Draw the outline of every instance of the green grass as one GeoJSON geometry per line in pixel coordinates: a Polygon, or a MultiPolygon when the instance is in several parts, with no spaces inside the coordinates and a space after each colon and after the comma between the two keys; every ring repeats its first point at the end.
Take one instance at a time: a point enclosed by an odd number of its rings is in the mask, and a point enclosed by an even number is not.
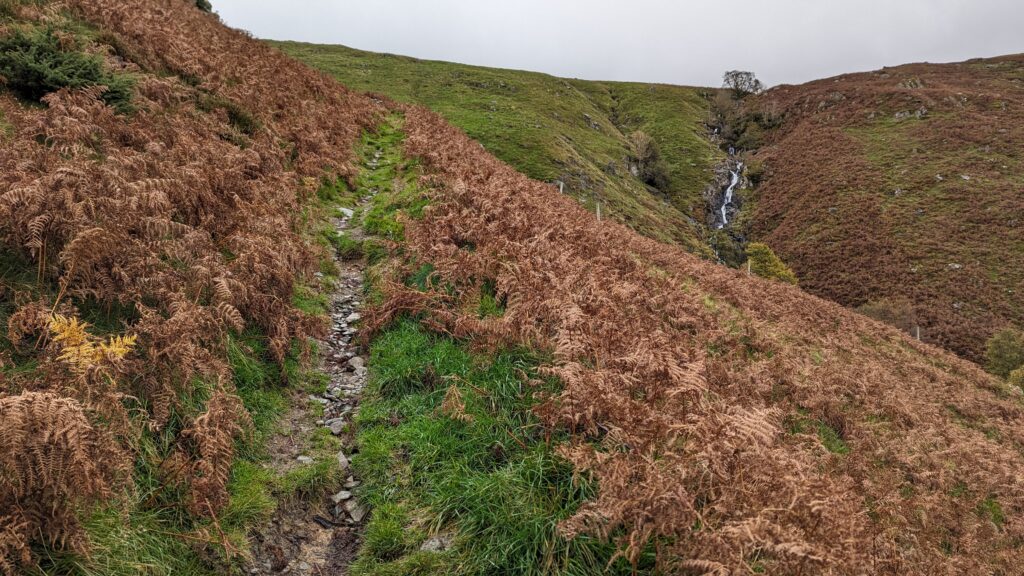
{"type": "Polygon", "coordinates": [[[1006,517],[1001,505],[994,496],[989,496],[979,504],[978,512],[981,517],[990,521],[997,527],[1001,529],[1005,521],[1006,517]]]}
{"type": "Polygon", "coordinates": [[[706,253],[699,225],[688,220],[688,216],[703,222],[703,190],[713,179],[712,168],[723,156],[705,138],[709,104],[702,89],[673,86],[567,80],[538,73],[493,69],[364,52],[343,47],[281,42],[271,42],[286,53],[328,73],[351,88],[382,93],[396,100],[428,106],[484,145],[490,152],[530,177],[549,182],[565,181],[566,191],[593,211],[599,201],[604,214],[656,239],[677,243],[697,252],[706,253]],[[669,188],[653,194],[629,172],[627,135],[640,128],[655,137],[669,166],[669,188]]]}
{"type": "MultiPolygon", "coordinates": [[[[415,566],[429,566],[433,573],[468,574],[603,574],[614,549],[584,537],[568,542],[557,532],[557,523],[571,515],[584,500],[593,495],[596,486],[582,478],[574,481],[571,467],[554,454],[553,443],[545,442],[545,432],[531,411],[537,391],[522,382],[524,373],[536,378],[537,357],[527,351],[506,351],[490,356],[473,355],[464,344],[428,332],[408,317],[384,332],[371,346],[371,380],[357,419],[359,452],[352,462],[364,483],[358,493],[374,510],[354,574],[369,575],[416,573],[415,566]],[[454,547],[441,553],[421,553],[420,548],[431,534],[451,534],[454,547]],[[441,407],[450,387],[457,387],[465,404],[465,418],[445,412],[441,407]]],[[[632,569],[617,561],[607,573],[626,574],[632,569]]],[[[553,390],[555,382],[545,382],[545,390],[553,390]]],[[[557,435],[551,442],[565,440],[557,435]]]]}
{"type": "Polygon", "coordinates": [[[206,576],[215,573],[202,563],[194,551],[185,531],[170,531],[167,525],[175,523],[167,514],[155,511],[139,511],[126,516],[118,509],[110,508],[95,513],[85,521],[84,528],[90,538],[92,553],[88,560],[73,555],[50,554],[43,558],[43,571],[31,571],[30,574],[74,574],[84,576],[126,576],[142,574],[152,576],[206,576]]]}
{"type": "Polygon", "coordinates": [[[503,315],[505,310],[505,306],[503,302],[499,300],[496,294],[494,283],[489,281],[484,283],[481,289],[480,302],[477,310],[479,318],[498,317],[503,315]]]}
{"type": "Polygon", "coordinates": [[[359,260],[364,254],[362,241],[356,240],[346,233],[340,233],[336,231],[329,237],[331,244],[339,258],[346,260],[359,260]]]}
{"type": "Polygon", "coordinates": [[[295,287],[291,304],[297,309],[308,314],[315,315],[324,315],[328,310],[330,305],[328,296],[315,287],[300,284],[295,287]]]}
{"type": "Polygon", "coordinates": [[[323,494],[332,487],[336,488],[345,479],[337,460],[337,454],[341,448],[341,442],[326,428],[318,428],[306,438],[307,446],[306,455],[313,459],[313,463],[296,466],[275,481],[275,491],[281,498],[290,499],[314,498],[323,494]]]}
{"type": "Polygon", "coordinates": [[[817,435],[820,442],[830,453],[844,455],[849,453],[850,449],[837,430],[824,421],[809,417],[809,411],[800,408],[796,414],[789,416],[785,423],[787,431],[792,434],[800,434],[813,433],[817,435]]]}
{"type": "Polygon", "coordinates": [[[367,133],[361,142],[360,151],[362,157],[376,159],[376,167],[363,170],[357,180],[357,189],[366,192],[377,191],[363,219],[363,227],[366,233],[395,241],[404,240],[404,226],[400,218],[401,213],[414,219],[420,218],[428,200],[418,185],[420,171],[417,161],[403,158],[401,146],[404,136],[401,131],[401,118],[393,117],[382,124],[376,133],[367,133]]]}
{"type": "Polygon", "coordinates": [[[3,111],[0,111],[0,141],[5,140],[13,136],[14,132],[14,126],[7,121],[3,111]]]}

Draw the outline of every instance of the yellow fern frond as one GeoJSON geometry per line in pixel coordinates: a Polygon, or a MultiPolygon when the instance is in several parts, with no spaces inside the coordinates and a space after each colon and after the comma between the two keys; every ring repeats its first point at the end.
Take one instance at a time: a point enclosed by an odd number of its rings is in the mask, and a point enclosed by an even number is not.
{"type": "Polygon", "coordinates": [[[79,345],[64,347],[58,359],[64,362],[76,373],[84,373],[91,367],[97,364],[98,351],[94,345],[90,342],[86,342],[79,345]]]}
{"type": "Polygon", "coordinates": [[[69,318],[55,313],[51,320],[50,329],[55,341],[66,347],[70,347],[79,346],[89,341],[89,335],[87,331],[88,324],[80,321],[76,318],[69,318]]]}
{"type": "Polygon", "coordinates": [[[116,359],[122,359],[135,348],[137,341],[137,336],[134,335],[130,336],[117,336],[109,338],[107,342],[99,346],[98,350],[104,357],[116,359]]]}
{"type": "Polygon", "coordinates": [[[73,317],[69,318],[61,315],[53,315],[50,324],[50,330],[53,340],[62,348],[58,359],[65,363],[72,371],[80,374],[107,361],[122,359],[136,347],[137,336],[114,336],[103,342],[88,333],[89,324],[73,317]]]}

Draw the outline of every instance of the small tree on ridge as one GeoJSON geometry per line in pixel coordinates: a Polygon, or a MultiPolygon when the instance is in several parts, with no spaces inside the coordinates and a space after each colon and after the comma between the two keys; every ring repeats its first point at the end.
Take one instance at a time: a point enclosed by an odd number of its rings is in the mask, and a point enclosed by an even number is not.
{"type": "Polygon", "coordinates": [[[723,87],[732,91],[734,99],[741,99],[749,95],[761,93],[765,88],[764,84],[759,80],[753,72],[736,70],[724,72],[723,79],[723,87]]]}

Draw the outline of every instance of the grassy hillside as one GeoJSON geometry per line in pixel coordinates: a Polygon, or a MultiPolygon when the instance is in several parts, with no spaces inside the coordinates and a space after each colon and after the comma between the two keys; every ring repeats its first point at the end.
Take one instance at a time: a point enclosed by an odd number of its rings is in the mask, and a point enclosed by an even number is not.
{"type": "Polygon", "coordinates": [[[381,93],[399,101],[424,105],[439,113],[487,148],[490,152],[532,178],[548,182],[564,181],[567,191],[594,212],[596,201],[602,203],[602,213],[652,238],[681,244],[694,251],[704,251],[700,224],[704,221],[704,205],[701,194],[713,177],[712,168],[722,156],[705,137],[709,103],[702,89],[673,86],[568,80],[537,73],[485,68],[365,52],[343,47],[284,42],[271,43],[291,56],[326,72],[352,88],[381,93]],[[642,129],[657,141],[667,165],[667,185],[652,191],[630,173],[628,135],[642,129]]]}
{"type": "Polygon", "coordinates": [[[924,339],[978,360],[987,338],[1007,324],[1024,325],[1024,174],[1021,151],[1024,140],[1024,56],[941,65],[909,65],[775,89],[761,96],[761,103],[781,112],[785,122],[758,156],[766,161],[765,182],[757,194],[757,208],[752,217],[755,235],[770,243],[796,270],[805,289],[853,307],[881,300],[912,306],[924,339]]]}

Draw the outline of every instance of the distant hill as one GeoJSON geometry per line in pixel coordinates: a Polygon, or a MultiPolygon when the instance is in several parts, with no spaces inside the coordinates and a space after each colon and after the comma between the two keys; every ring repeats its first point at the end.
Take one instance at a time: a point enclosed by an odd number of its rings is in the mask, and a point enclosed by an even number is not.
{"type": "Polygon", "coordinates": [[[569,80],[538,73],[487,68],[367,52],[344,47],[285,42],[271,42],[287,54],[328,73],[354,89],[381,93],[396,100],[428,106],[464,131],[498,157],[530,177],[547,182],[563,181],[566,191],[594,211],[600,199],[603,214],[653,238],[680,244],[697,253],[708,250],[703,239],[704,205],[702,193],[714,177],[714,168],[724,156],[707,138],[711,90],[678,86],[569,80]],[[657,190],[649,188],[629,171],[630,134],[641,129],[657,142],[665,161],[667,181],[657,190]]]}
{"type": "Polygon", "coordinates": [[[853,307],[884,299],[907,302],[914,309],[923,338],[977,361],[987,337],[1008,323],[1024,325],[1024,74],[1024,55],[952,64],[914,64],[774,89],[761,96],[760,105],[777,111],[784,121],[758,155],[766,167],[751,218],[753,234],[773,246],[795,269],[805,290],[853,307]]]}
{"type": "MultiPolygon", "coordinates": [[[[794,268],[804,289],[851,307],[896,308],[924,339],[979,361],[987,338],[1007,324],[1024,325],[1024,197],[1021,158],[1023,57],[1008,57],[955,64],[903,66],[774,89],[747,103],[748,112],[764,112],[772,117],[771,127],[738,137],[751,166],[739,195],[744,206],[730,232],[742,241],[764,241],[794,268]]],[[[594,212],[600,199],[603,214],[655,239],[678,244],[710,257],[708,244],[718,244],[706,218],[708,206],[704,195],[726,157],[708,137],[708,124],[713,122],[716,90],[673,86],[568,80],[537,73],[485,68],[365,52],[343,47],[273,41],[276,47],[354,87],[432,108],[523,174],[548,182],[564,181],[567,191],[594,212]],[[657,190],[630,172],[630,133],[646,131],[660,147],[667,177],[657,190]]]]}

